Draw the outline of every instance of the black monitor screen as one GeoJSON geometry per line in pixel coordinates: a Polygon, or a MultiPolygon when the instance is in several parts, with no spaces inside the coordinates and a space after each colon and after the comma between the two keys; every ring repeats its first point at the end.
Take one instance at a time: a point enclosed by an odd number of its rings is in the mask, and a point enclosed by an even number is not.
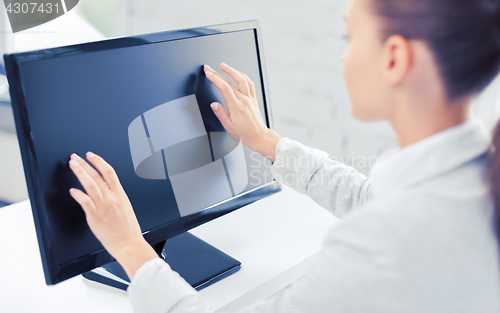
{"type": "Polygon", "coordinates": [[[81,186],[68,166],[69,156],[74,152],[84,157],[87,150],[99,154],[114,167],[133,206],[146,239],[151,243],[166,239],[258,199],[279,189],[270,173],[271,162],[241,143],[237,137],[226,132],[209,106],[214,100],[226,105],[220,92],[205,76],[202,65],[207,64],[217,70],[222,61],[247,74],[255,83],[257,97],[262,115],[268,126],[270,122],[257,25],[253,23],[232,24],[231,31],[223,31],[224,27],[161,33],[5,56],[18,132],[47,282],[52,284],[113,260],[88,228],[82,208],[69,196],[69,188],[81,186]],[[262,187],[274,185],[266,194],[262,187]]]}

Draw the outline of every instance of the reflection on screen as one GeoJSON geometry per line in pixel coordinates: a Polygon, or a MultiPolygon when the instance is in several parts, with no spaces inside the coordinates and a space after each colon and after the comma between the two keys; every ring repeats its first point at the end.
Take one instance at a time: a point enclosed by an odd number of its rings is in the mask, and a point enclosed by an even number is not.
{"type": "Polygon", "coordinates": [[[133,120],[128,129],[131,156],[136,174],[140,177],[146,179],[170,179],[178,209],[181,217],[194,213],[211,205],[225,200],[242,192],[248,184],[248,178],[246,162],[242,144],[226,132],[206,132],[197,100],[194,94],[165,103],[149,110],[133,120]]]}

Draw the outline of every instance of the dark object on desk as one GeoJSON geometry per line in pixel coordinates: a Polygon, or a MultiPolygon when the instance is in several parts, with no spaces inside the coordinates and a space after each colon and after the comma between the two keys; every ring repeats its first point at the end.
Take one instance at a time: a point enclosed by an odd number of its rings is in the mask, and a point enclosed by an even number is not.
{"type": "Polygon", "coordinates": [[[261,112],[268,127],[272,124],[259,25],[254,21],[113,39],[98,42],[37,51],[4,55],[15,121],[47,285],[54,284],[114,261],[88,228],[82,209],[70,196],[68,190],[73,187],[82,188],[68,166],[69,156],[73,151],[83,156],[89,150],[102,156],[114,167],[133,206],[145,238],[152,245],[162,247],[166,240],[281,190],[280,185],[271,178],[270,161],[240,143],[234,150],[216,149],[220,135],[229,137],[209,106],[214,101],[225,103],[218,90],[206,78],[203,72],[204,63],[216,67],[223,61],[244,72],[254,81],[261,112]],[[181,147],[191,152],[185,154],[187,164],[172,150],[181,147]],[[207,192],[211,187],[217,194],[207,192]]]}
{"type": "MultiPolygon", "coordinates": [[[[198,291],[236,272],[240,269],[241,263],[221,251],[206,243],[190,233],[186,232],[167,240],[163,248],[160,253],[161,258],[167,262],[173,270],[180,274],[190,285],[198,291]]],[[[116,261],[103,266],[101,269],[88,272],[83,274],[84,277],[90,280],[106,284],[119,289],[126,290],[130,284],[130,280],[121,266],[116,261]],[[102,275],[102,270],[106,271],[108,275],[102,275]]]]}

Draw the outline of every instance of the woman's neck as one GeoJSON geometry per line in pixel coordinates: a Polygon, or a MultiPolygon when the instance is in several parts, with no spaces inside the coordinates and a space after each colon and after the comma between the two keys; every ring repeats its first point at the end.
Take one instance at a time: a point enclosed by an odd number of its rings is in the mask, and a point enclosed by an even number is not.
{"type": "Polygon", "coordinates": [[[435,134],[464,122],[468,119],[471,98],[468,98],[453,102],[449,102],[442,100],[437,100],[433,101],[429,99],[425,102],[413,103],[413,101],[405,101],[399,102],[392,115],[389,119],[396,133],[400,147],[403,148],[435,134]]]}

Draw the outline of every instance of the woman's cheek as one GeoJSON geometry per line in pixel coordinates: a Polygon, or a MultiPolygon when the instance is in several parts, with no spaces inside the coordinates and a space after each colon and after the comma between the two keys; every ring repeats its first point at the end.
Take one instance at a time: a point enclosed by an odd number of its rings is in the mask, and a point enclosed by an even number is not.
{"type": "Polygon", "coordinates": [[[360,81],[358,65],[356,64],[356,60],[352,53],[352,48],[348,52],[347,50],[344,60],[344,77],[345,81],[348,91],[351,102],[353,115],[355,116],[359,106],[360,89],[358,85],[360,81]]]}
{"type": "Polygon", "coordinates": [[[351,102],[351,113],[354,118],[368,122],[380,120],[382,113],[376,103],[381,103],[380,98],[380,90],[382,86],[377,75],[375,60],[373,60],[367,51],[372,51],[367,47],[360,47],[356,50],[353,46],[344,59],[344,76],[351,102]]]}

